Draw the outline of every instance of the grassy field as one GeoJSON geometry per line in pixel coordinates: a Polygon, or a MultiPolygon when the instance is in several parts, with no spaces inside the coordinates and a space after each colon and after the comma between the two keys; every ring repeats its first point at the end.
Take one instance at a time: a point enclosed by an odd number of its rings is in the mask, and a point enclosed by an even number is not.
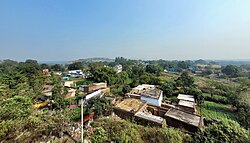
{"type": "Polygon", "coordinates": [[[202,105],[201,109],[201,113],[204,117],[208,119],[215,118],[219,119],[223,121],[225,121],[229,119],[237,121],[237,113],[235,113],[230,105],[226,105],[213,102],[205,101],[202,105]]]}
{"type": "Polygon", "coordinates": [[[160,76],[158,77],[162,80],[165,81],[169,81],[174,79],[178,77],[180,74],[176,73],[168,73],[162,72],[160,76]]]}
{"type": "MultiPolygon", "coordinates": [[[[215,98],[219,100],[219,99],[224,100],[228,99],[226,98],[228,97],[217,95],[213,95],[213,98],[215,98]]],[[[211,94],[207,93],[203,93],[203,96],[206,97],[211,97],[211,94]]]]}
{"type": "Polygon", "coordinates": [[[210,101],[218,103],[227,104],[230,102],[228,101],[227,97],[218,95],[213,95],[211,98],[211,94],[207,93],[203,93],[203,96],[206,101],[210,101]]]}

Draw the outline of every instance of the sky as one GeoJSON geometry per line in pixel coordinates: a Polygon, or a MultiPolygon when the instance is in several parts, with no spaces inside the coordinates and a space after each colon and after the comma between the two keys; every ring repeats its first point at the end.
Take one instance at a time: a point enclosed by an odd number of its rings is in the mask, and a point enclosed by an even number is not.
{"type": "Polygon", "coordinates": [[[39,61],[63,61],[80,59],[94,57],[101,57],[114,58],[120,56],[133,59],[153,59],[180,60],[211,59],[233,59],[237,60],[244,59],[250,59],[250,0],[148,0],[0,0],[0,59],[11,59],[21,61],[28,59],[35,59],[39,61]]]}

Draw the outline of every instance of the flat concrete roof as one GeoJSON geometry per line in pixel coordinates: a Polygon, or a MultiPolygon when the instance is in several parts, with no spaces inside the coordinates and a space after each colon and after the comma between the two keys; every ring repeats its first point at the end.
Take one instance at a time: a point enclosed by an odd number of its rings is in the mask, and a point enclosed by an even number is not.
{"type": "Polygon", "coordinates": [[[188,101],[182,100],[180,100],[178,104],[178,105],[191,108],[194,108],[195,104],[196,103],[188,101]]]}
{"type": "Polygon", "coordinates": [[[197,115],[192,114],[182,111],[178,109],[171,108],[165,115],[166,116],[177,120],[188,124],[192,125],[196,127],[199,127],[199,125],[201,117],[197,115]]]}
{"type": "Polygon", "coordinates": [[[162,91],[158,89],[153,89],[155,90],[151,90],[143,91],[141,94],[141,96],[147,97],[154,98],[158,99],[160,96],[162,92],[162,91]]]}
{"type": "Polygon", "coordinates": [[[195,96],[191,95],[179,94],[177,98],[177,99],[181,100],[192,101],[190,102],[195,102],[194,97],[195,96]]]}
{"type": "Polygon", "coordinates": [[[150,114],[149,114],[142,112],[138,112],[134,115],[137,117],[138,117],[154,122],[158,122],[156,123],[162,124],[162,123],[164,120],[164,118],[150,114]]]}
{"type": "Polygon", "coordinates": [[[146,103],[146,101],[139,100],[137,99],[130,98],[126,99],[121,102],[114,107],[117,108],[130,112],[136,112],[142,108],[140,107],[143,107],[146,103]]]}
{"type": "Polygon", "coordinates": [[[100,82],[102,83],[93,83],[93,85],[98,85],[96,86],[101,85],[106,85],[106,83],[104,82],[100,82]]]}

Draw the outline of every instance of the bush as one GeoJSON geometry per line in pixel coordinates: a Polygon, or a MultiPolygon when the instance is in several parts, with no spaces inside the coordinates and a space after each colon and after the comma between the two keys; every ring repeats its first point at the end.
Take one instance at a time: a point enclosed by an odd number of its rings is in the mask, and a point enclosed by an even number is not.
{"type": "Polygon", "coordinates": [[[85,85],[83,84],[87,85],[92,83],[92,81],[88,80],[80,80],[82,81],[77,81],[76,84],[77,87],[81,85],[85,85]]]}
{"type": "Polygon", "coordinates": [[[228,121],[230,122],[222,122],[222,124],[213,124],[205,128],[205,130],[203,134],[196,134],[194,139],[193,142],[197,142],[198,143],[202,142],[207,143],[222,142],[241,143],[246,143],[250,141],[249,132],[243,128],[241,128],[239,124],[237,122],[233,121],[228,121]]]}
{"type": "Polygon", "coordinates": [[[229,103],[228,99],[224,96],[214,95],[211,96],[211,94],[205,93],[203,93],[204,100],[208,101],[217,102],[215,103],[229,104],[229,103]]]}
{"type": "Polygon", "coordinates": [[[99,128],[95,128],[94,133],[91,137],[91,141],[94,143],[100,143],[107,142],[108,138],[107,132],[101,127],[97,127],[99,128]]]}
{"type": "Polygon", "coordinates": [[[185,141],[186,143],[188,140],[188,136],[187,138],[183,138],[185,137],[185,134],[177,129],[171,128],[144,128],[146,129],[141,129],[142,138],[144,142],[151,143],[166,143],[164,142],[173,143],[181,143],[185,141]]]}
{"type": "MultiPolygon", "coordinates": [[[[178,129],[168,128],[147,127],[146,127],[139,125],[126,121],[117,121],[110,119],[106,119],[104,120],[100,120],[96,121],[92,124],[94,128],[100,128],[100,126],[104,129],[108,136],[108,140],[105,141],[108,142],[118,142],[125,143],[129,142],[144,143],[142,142],[149,143],[155,143],[153,142],[161,143],[165,142],[174,143],[188,142],[190,140],[189,136],[186,135],[178,129]]],[[[96,134],[99,135],[99,133],[94,132],[92,136],[93,136],[96,140],[96,134]]],[[[91,136],[91,138],[92,142],[93,140],[91,136]]],[[[101,133],[104,134],[104,131],[101,133]]]]}

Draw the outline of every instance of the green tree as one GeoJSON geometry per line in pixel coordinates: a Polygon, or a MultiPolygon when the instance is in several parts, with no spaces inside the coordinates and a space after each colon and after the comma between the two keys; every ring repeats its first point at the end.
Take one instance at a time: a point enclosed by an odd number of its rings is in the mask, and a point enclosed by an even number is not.
{"type": "Polygon", "coordinates": [[[52,71],[61,71],[61,72],[65,71],[64,67],[63,66],[59,64],[54,64],[56,65],[52,65],[51,68],[52,71]]]}
{"type": "Polygon", "coordinates": [[[131,89],[132,88],[128,85],[126,85],[124,86],[123,87],[122,91],[123,93],[124,94],[128,93],[131,89]]]}
{"type": "Polygon", "coordinates": [[[77,62],[73,63],[68,66],[68,70],[79,70],[83,69],[83,63],[81,62],[77,62]]]}
{"type": "Polygon", "coordinates": [[[29,97],[25,96],[14,96],[16,97],[9,98],[1,102],[0,103],[0,112],[1,116],[0,117],[0,121],[7,120],[14,120],[18,118],[21,118],[29,116],[32,112],[31,105],[32,105],[32,101],[29,97]]]}
{"type": "Polygon", "coordinates": [[[205,130],[203,134],[196,134],[196,135],[193,141],[194,142],[201,143],[199,142],[209,143],[220,142],[242,143],[246,143],[250,141],[249,133],[243,128],[241,128],[239,124],[237,122],[233,121],[230,121],[226,122],[222,122],[222,124],[214,124],[210,125],[207,127],[205,127],[205,130]]]}
{"type": "Polygon", "coordinates": [[[148,84],[152,84],[156,85],[159,84],[159,79],[153,75],[148,73],[145,73],[139,77],[140,83],[144,84],[144,83],[148,84]]]}
{"type": "Polygon", "coordinates": [[[164,95],[169,96],[167,97],[171,97],[173,94],[175,89],[174,85],[175,87],[174,83],[175,84],[174,82],[166,82],[168,83],[164,83],[161,87],[161,88],[163,91],[164,95]]]}
{"type": "Polygon", "coordinates": [[[159,76],[161,71],[162,71],[161,67],[157,65],[147,65],[145,71],[149,73],[154,74],[158,76],[159,76]]]}
{"type": "Polygon", "coordinates": [[[91,80],[95,82],[107,82],[108,85],[112,85],[115,84],[115,83],[117,79],[117,75],[113,68],[109,67],[104,67],[106,66],[99,65],[96,63],[92,63],[89,65],[89,69],[88,72],[92,75],[88,78],[91,80]]]}
{"type": "Polygon", "coordinates": [[[183,72],[180,77],[179,77],[175,80],[176,84],[176,87],[180,87],[180,90],[184,92],[188,92],[188,90],[194,87],[195,87],[194,80],[194,78],[190,76],[188,72],[183,72]]]}
{"type": "Polygon", "coordinates": [[[41,69],[49,69],[50,71],[51,67],[47,64],[44,63],[40,65],[41,69]]]}
{"type": "Polygon", "coordinates": [[[130,80],[128,75],[126,71],[124,71],[119,73],[118,72],[116,80],[116,84],[120,85],[124,85],[128,84],[130,80]]]}
{"type": "Polygon", "coordinates": [[[108,135],[106,131],[101,127],[97,128],[95,128],[94,133],[91,137],[91,141],[94,143],[104,143],[108,141],[108,135]]]}
{"type": "Polygon", "coordinates": [[[24,62],[19,63],[19,67],[22,74],[24,74],[28,79],[30,83],[32,81],[32,77],[33,78],[39,74],[40,72],[41,74],[41,70],[40,66],[36,60],[27,60],[23,63],[24,62]]]}
{"type": "Polygon", "coordinates": [[[228,65],[222,69],[222,72],[227,75],[231,77],[235,77],[239,76],[239,75],[241,71],[242,70],[238,67],[234,65],[228,65]]]}
{"type": "Polygon", "coordinates": [[[130,78],[134,79],[138,78],[143,74],[145,73],[145,70],[143,65],[141,64],[140,64],[136,66],[133,66],[129,75],[130,78]]]}

